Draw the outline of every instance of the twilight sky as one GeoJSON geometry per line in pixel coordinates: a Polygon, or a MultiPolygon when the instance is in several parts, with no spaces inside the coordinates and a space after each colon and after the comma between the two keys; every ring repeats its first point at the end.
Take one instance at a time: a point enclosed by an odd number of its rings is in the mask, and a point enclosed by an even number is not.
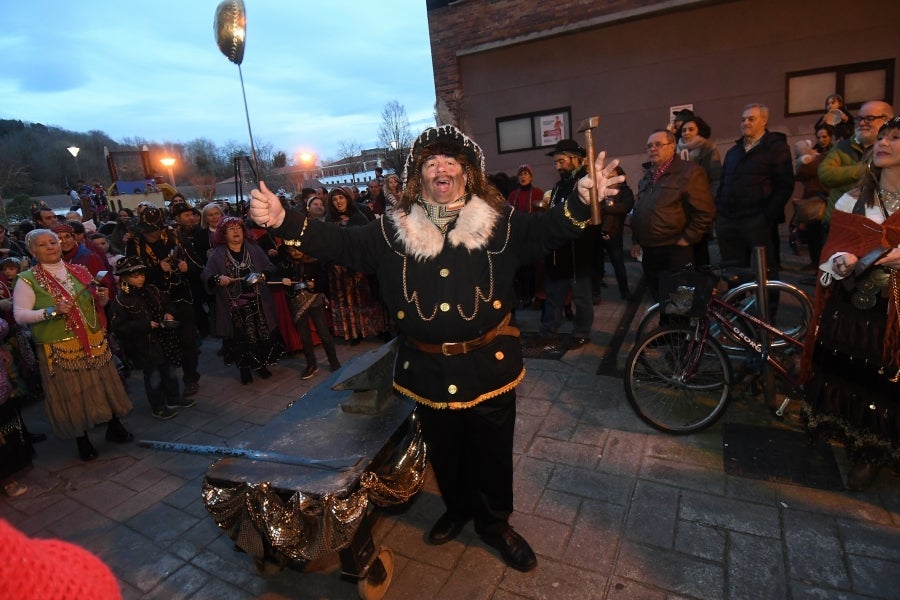
{"type": "MultiPolygon", "coordinates": [[[[101,130],[119,142],[128,137],[141,137],[153,142],[183,142],[202,137],[221,145],[230,140],[249,145],[238,67],[218,51],[212,27],[218,0],[84,0],[65,2],[50,0],[0,0],[4,26],[0,31],[0,116],[82,132],[101,130]]],[[[358,0],[246,0],[247,38],[242,69],[255,144],[269,143],[290,155],[309,150],[323,159],[336,157],[340,142],[358,143],[365,148],[376,146],[383,107],[394,99],[405,107],[414,135],[434,123],[434,89],[425,0],[393,0],[387,3],[358,0]]]]}

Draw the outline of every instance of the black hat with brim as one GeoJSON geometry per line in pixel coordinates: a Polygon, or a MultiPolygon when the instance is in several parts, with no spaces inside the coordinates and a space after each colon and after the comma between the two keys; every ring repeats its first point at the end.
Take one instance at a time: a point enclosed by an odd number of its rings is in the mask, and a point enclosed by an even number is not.
{"type": "Polygon", "coordinates": [[[546,154],[548,156],[553,156],[557,154],[574,154],[583,157],[587,156],[585,149],[578,144],[575,140],[569,139],[562,139],[555,144],[553,151],[546,154]]]}
{"type": "Polygon", "coordinates": [[[117,260],[115,264],[115,275],[120,276],[146,271],[146,266],[138,256],[126,256],[117,260]]]}

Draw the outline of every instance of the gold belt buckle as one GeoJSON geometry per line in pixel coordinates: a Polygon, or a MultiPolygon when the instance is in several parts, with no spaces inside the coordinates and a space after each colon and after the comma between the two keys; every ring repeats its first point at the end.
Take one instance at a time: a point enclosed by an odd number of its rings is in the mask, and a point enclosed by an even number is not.
{"type": "Polygon", "coordinates": [[[452,356],[458,353],[452,350],[458,345],[458,343],[450,342],[446,342],[441,344],[441,351],[444,356],[452,356]]]}

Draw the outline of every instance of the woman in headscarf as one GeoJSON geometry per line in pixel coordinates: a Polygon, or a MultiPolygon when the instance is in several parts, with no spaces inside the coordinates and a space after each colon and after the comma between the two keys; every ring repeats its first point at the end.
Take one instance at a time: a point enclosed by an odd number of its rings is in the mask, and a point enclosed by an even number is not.
{"type": "Polygon", "coordinates": [[[214,240],[214,246],[201,276],[203,283],[216,298],[215,306],[216,316],[212,330],[213,334],[223,339],[223,357],[226,364],[236,364],[240,371],[241,383],[246,385],[253,381],[252,373],[254,369],[261,378],[267,379],[272,375],[267,367],[280,359],[284,351],[278,332],[275,308],[265,274],[272,274],[274,266],[263,249],[248,236],[243,221],[236,217],[225,217],[219,222],[214,240]]]}
{"type": "Polygon", "coordinates": [[[106,439],[116,443],[130,442],[134,438],[118,420],[133,408],[118,375],[107,340],[105,314],[101,309],[109,301],[108,288],[93,286],[90,273],[84,267],[63,262],[59,239],[53,231],[35,228],[26,237],[26,246],[37,262],[34,267],[20,274],[13,291],[13,308],[16,322],[31,327],[38,350],[38,359],[48,415],[55,434],[62,439],[75,439],[81,460],[90,461],[99,455],[88,438],[88,431],[99,423],[107,422],[106,439]]]}

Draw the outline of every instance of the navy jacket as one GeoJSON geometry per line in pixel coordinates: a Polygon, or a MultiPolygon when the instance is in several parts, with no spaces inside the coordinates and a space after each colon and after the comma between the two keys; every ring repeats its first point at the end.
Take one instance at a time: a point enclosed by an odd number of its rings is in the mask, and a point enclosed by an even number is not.
{"type": "Polygon", "coordinates": [[[763,213],[771,223],[784,223],[784,209],[792,195],[794,187],[794,179],[791,152],[783,133],[766,131],[759,143],[745,153],[742,137],[727,153],[723,162],[722,176],[716,198],[717,215],[722,218],[744,218],[763,213]]]}

